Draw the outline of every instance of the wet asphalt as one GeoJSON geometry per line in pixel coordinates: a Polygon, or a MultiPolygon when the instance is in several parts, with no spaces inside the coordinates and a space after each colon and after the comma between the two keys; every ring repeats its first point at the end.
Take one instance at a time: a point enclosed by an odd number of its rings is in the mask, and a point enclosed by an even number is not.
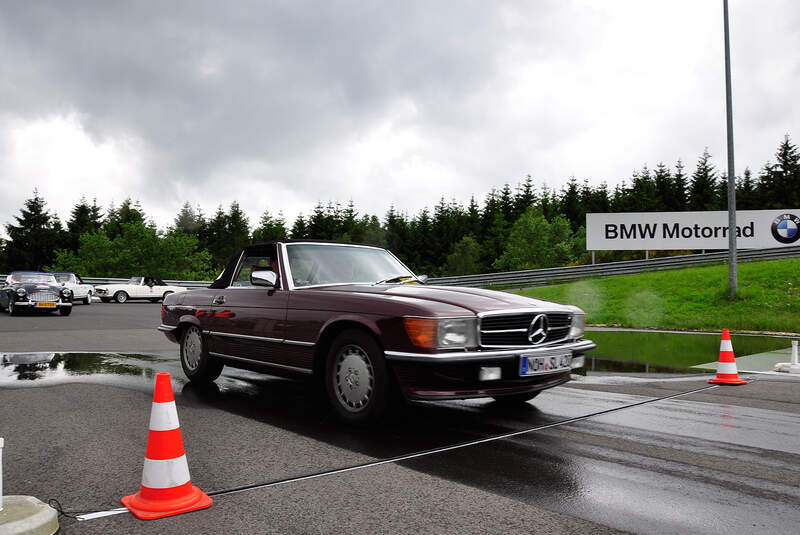
{"type": "MultiPolygon", "coordinates": [[[[800,517],[800,382],[762,375],[748,385],[716,388],[621,410],[509,438],[406,461],[273,487],[217,496],[211,509],[147,523],[127,513],[83,522],[61,517],[63,533],[596,533],[619,531],[642,533],[795,533],[800,517]]],[[[115,354],[49,354],[0,366],[0,433],[4,438],[4,492],[57,499],[66,510],[83,512],[117,508],[121,497],[139,489],[155,372],[170,371],[193,482],[208,492],[299,476],[534,427],[707,387],[707,376],[685,377],[576,376],[574,382],[545,392],[525,406],[510,411],[484,399],[400,406],[378,429],[353,429],[336,422],[310,385],[228,368],[213,388],[198,389],[184,381],[174,343],[159,347],[147,338],[148,352],[118,343],[115,354]]],[[[69,318],[0,317],[0,352],[19,351],[20,336],[29,335],[40,350],[71,329],[50,327],[65,320],[80,319],[102,334],[92,342],[104,346],[120,332],[142,330],[148,322],[158,324],[157,304],[79,306],[69,318]]]]}

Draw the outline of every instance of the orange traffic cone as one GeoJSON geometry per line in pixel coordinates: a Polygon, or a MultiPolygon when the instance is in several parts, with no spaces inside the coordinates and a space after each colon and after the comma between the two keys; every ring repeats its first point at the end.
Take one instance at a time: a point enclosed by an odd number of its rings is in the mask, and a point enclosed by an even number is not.
{"type": "Polygon", "coordinates": [[[133,514],[142,519],[154,519],[178,514],[209,507],[212,503],[212,499],[197,487],[192,485],[189,472],[172,390],[169,373],[157,373],[156,382],[149,427],[149,432],[140,492],[122,498],[122,502],[133,514]]]}
{"type": "Polygon", "coordinates": [[[739,378],[736,364],[731,340],[728,329],[723,329],[722,338],[720,346],[720,351],[716,377],[708,381],[710,383],[731,384],[733,385],[746,384],[747,381],[739,378]]]}

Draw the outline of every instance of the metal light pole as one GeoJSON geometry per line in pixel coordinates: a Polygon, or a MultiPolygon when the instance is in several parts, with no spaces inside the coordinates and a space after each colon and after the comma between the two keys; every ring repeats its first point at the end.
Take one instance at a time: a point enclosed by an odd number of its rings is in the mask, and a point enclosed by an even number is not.
{"type": "Polygon", "coordinates": [[[734,299],[738,288],[736,231],[736,192],[733,137],[732,108],[729,29],[728,14],[728,0],[723,0],[724,14],[725,73],[726,83],[727,144],[728,168],[727,176],[728,186],[728,208],[729,266],[729,299],[734,299]]]}

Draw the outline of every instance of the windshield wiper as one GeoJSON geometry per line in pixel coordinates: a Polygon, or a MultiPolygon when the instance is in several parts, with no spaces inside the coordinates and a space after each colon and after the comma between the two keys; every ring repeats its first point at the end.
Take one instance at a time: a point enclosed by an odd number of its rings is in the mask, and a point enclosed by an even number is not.
{"type": "Polygon", "coordinates": [[[415,280],[415,278],[411,276],[407,275],[397,275],[386,279],[380,280],[374,283],[374,285],[389,283],[399,283],[403,284],[415,280]]]}

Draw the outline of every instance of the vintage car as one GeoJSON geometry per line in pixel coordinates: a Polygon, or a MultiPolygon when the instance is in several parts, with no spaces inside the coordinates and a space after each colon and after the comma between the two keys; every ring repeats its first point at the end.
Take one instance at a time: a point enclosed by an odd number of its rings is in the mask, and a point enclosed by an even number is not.
{"type": "Polygon", "coordinates": [[[53,274],[58,282],[64,287],[69,288],[73,294],[73,301],[81,300],[85,304],[90,305],[92,302],[92,297],[95,292],[94,286],[90,284],[84,283],[80,276],[73,272],[54,272],[53,274]]]}
{"type": "Polygon", "coordinates": [[[62,316],[69,316],[72,311],[72,291],[68,288],[62,287],[51,273],[46,273],[30,271],[14,271],[7,276],[2,288],[0,288],[0,309],[6,309],[11,316],[16,315],[24,310],[52,312],[57,310],[62,316]]]}
{"type": "Polygon", "coordinates": [[[163,299],[170,294],[187,291],[187,288],[179,286],[165,284],[160,278],[151,276],[137,277],[133,277],[124,283],[116,284],[104,284],[96,286],[96,293],[105,304],[113,300],[119,303],[123,303],[129,300],[148,300],[152,302],[157,302],[163,299]]]}
{"type": "Polygon", "coordinates": [[[180,344],[180,360],[186,376],[193,382],[214,381],[225,365],[289,377],[309,377],[318,379],[338,417],[354,424],[369,424],[378,419],[398,392],[411,401],[491,397],[501,403],[522,403],[535,397],[541,391],[569,381],[572,368],[583,366],[583,353],[596,347],[592,341],[582,339],[586,315],[578,308],[491,290],[426,285],[387,249],[357,244],[289,240],[251,245],[235,255],[221,275],[206,289],[167,296],[162,307],[162,322],[159,328],[169,339],[180,344]]]}

